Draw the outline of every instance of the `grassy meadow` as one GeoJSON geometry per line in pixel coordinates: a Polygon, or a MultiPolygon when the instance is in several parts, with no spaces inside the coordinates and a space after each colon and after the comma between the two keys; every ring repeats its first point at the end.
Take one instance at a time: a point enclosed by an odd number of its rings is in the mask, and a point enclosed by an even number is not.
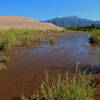
{"type": "MultiPolygon", "coordinates": [[[[76,31],[81,32],[85,31],[83,32],[88,32],[92,33],[92,35],[89,39],[91,43],[100,44],[100,30],[99,28],[95,28],[87,27],[85,28],[70,29],[58,30],[32,30],[18,29],[14,29],[0,30],[0,50],[5,50],[11,47],[11,45],[29,45],[32,43],[30,42],[36,41],[40,41],[44,38],[42,36],[36,35],[41,33],[45,34],[54,33],[69,32],[76,31]]],[[[56,42],[56,39],[54,37],[50,37],[49,36],[48,41],[52,43],[55,42],[56,42]]]]}

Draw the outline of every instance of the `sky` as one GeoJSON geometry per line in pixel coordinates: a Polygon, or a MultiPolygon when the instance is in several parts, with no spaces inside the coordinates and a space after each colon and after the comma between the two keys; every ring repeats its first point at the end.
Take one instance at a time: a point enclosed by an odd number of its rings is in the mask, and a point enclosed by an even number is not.
{"type": "Polygon", "coordinates": [[[100,0],[0,0],[0,16],[21,16],[30,17],[40,20],[44,20],[51,19],[57,17],[71,16],[74,15],[84,18],[86,18],[94,20],[100,20],[100,0]]]}

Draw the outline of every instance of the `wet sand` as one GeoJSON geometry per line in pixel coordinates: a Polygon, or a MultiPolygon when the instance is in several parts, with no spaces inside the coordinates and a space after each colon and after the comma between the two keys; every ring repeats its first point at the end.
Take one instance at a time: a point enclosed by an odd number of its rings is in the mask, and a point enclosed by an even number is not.
{"type": "MultiPolygon", "coordinates": [[[[99,48],[91,47],[88,40],[89,35],[84,33],[84,34],[79,33],[71,34],[72,33],[64,35],[55,43],[49,43],[46,41],[42,43],[33,43],[33,46],[31,47],[15,47],[8,51],[8,55],[10,56],[10,60],[7,64],[7,70],[0,72],[0,100],[19,100],[19,96],[20,97],[23,95],[28,96],[32,96],[33,93],[37,91],[39,87],[42,80],[44,80],[44,75],[47,70],[49,71],[50,77],[56,77],[57,73],[62,73],[62,74],[67,71],[73,74],[73,70],[75,69],[76,63],[78,60],[82,66],[92,65],[97,67],[98,68],[97,71],[100,67],[100,64],[98,59],[93,52],[95,49],[99,49],[100,50],[99,48]]],[[[96,93],[95,100],[100,100],[100,86],[98,85],[99,88],[97,88],[96,93]]],[[[58,36],[56,35],[56,37],[60,37],[58,36]]],[[[99,75],[98,78],[100,78],[99,75]]]]}

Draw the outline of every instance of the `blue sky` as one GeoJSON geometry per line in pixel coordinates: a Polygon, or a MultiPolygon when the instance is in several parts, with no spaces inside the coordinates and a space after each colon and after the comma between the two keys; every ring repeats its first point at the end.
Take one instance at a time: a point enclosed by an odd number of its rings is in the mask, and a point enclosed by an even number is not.
{"type": "Polygon", "coordinates": [[[65,16],[76,15],[80,17],[87,18],[95,20],[100,20],[100,0],[0,0],[0,16],[22,16],[31,17],[39,20],[50,19],[56,17],[61,17],[65,16]]]}

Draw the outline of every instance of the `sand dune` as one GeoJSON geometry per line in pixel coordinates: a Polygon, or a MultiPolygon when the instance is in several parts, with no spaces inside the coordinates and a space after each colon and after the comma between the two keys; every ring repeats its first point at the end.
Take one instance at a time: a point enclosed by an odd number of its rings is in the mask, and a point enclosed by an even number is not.
{"type": "Polygon", "coordinates": [[[54,25],[50,23],[46,23],[35,20],[36,19],[29,18],[18,16],[0,16],[0,29],[7,29],[11,28],[22,29],[40,29],[44,30],[49,29],[56,29],[54,30],[58,29],[59,30],[63,28],[54,25]]]}

